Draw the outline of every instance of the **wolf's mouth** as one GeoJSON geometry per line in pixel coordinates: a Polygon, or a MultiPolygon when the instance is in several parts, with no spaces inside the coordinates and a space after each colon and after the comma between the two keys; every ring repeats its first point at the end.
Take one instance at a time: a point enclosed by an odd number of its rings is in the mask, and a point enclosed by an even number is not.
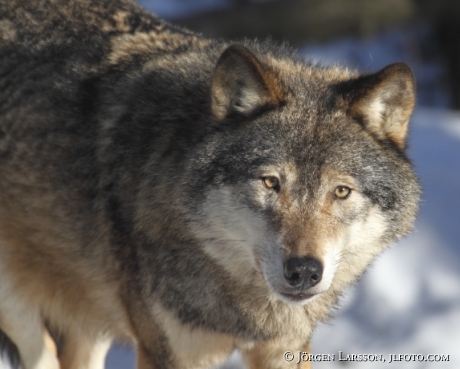
{"type": "Polygon", "coordinates": [[[282,296],[289,300],[297,302],[304,301],[308,300],[316,296],[316,294],[306,293],[291,293],[293,294],[287,293],[281,293],[282,296]]]}

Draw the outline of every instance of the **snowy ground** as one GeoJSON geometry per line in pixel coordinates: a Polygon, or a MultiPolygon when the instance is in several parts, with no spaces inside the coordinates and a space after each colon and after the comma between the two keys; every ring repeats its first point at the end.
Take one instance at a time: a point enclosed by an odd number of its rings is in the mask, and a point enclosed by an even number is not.
{"type": "MultiPolygon", "coordinates": [[[[336,361],[315,363],[314,367],[323,369],[348,368],[456,369],[460,367],[460,114],[438,109],[447,106],[447,97],[440,83],[443,73],[437,61],[421,63],[418,59],[414,40],[428,30],[421,27],[403,32],[390,32],[378,38],[363,41],[350,39],[335,42],[325,46],[308,46],[301,51],[309,57],[328,63],[337,63],[367,70],[376,70],[394,61],[403,60],[408,62],[414,70],[418,84],[418,104],[435,106],[439,108],[417,108],[412,121],[409,152],[421,180],[424,192],[423,199],[415,232],[382,255],[356,286],[347,291],[336,317],[327,325],[321,325],[314,335],[312,349],[314,353],[336,355],[336,361]],[[432,354],[449,355],[449,362],[433,362],[405,361],[389,364],[389,354],[424,355],[432,354]],[[377,362],[355,363],[338,361],[338,351],[348,354],[369,354],[384,355],[385,363],[377,362]]],[[[227,1],[181,1],[139,0],[140,3],[163,16],[172,17],[180,13],[199,11],[203,7],[228,5],[227,1]],[[177,8],[181,5],[188,6],[187,9],[177,8]]],[[[111,350],[106,361],[106,369],[134,369],[134,355],[129,349],[116,347],[111,350]]],[[[234,354],[224,368],[239,368],[239,358],[234,354]]],[[[0,360],[0,369],[6,367],[0,360]]]]}

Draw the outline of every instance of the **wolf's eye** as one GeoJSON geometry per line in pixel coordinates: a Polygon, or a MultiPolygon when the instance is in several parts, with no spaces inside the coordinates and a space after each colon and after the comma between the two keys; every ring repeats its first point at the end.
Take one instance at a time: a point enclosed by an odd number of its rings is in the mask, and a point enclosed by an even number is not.
{"type": "Polygon", "coordinates": [[[278,191],[279,189],[279,181],[277,177],[273,176],[266,176],[268,177],[263,177],[262,180],[266,188],[271,189],[278,191]]]}
{"type": "Polygon", "coordinates": [[[347,199],[351,193],[351,189],[345,186],[338,186],[335,190],[335,196],[340,199],[347,199]]]}

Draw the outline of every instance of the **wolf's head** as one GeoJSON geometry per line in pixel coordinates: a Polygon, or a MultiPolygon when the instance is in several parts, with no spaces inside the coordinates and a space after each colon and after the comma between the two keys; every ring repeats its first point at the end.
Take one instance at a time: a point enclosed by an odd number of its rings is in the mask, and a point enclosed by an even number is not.
{"type": "Polygon", "coordinates": [[[416,214],[419,197],[419,187],[405,152],[409,120],[414,104],[414,81],[410,69],[403,63],[393,64],[374,74],[361,76],[343,69],[319,67],[257,51],[233,44],[222,53],[214,72],[210,92],[214,131],[204,140],[194,159],[192,174],[196,178],[191,188],[196,195],[191,228],[203,242],[206,251],[234,277],[256,285],[258,279],[278,298],[290,304],[305,304],[328,290],[338,291],[358,277],[378,253],[393,242],[410,231],[416,214]]]}

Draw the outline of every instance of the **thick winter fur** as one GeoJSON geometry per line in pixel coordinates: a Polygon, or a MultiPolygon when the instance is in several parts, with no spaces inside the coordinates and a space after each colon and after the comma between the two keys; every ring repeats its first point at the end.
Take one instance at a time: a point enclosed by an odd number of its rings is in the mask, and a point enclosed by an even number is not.
{"type": "Polygon", "coordinates": [[[377,254],[411,230],[419,199],[419,186],[405,152],[408,124],[414,103],[414,81],[408,66],[396,63],[377,73],[365,76],[337,67],[326,68],[304,62],[286,47],[254,42],[231,43],[207,39],[165,23],[128,0],[8,0],[0,5],[0,328],[17,347],[24,369],[102,368],[107,349],[114,338],[136,345],[139,369],[207,368],[221,362],[234,348],[240,349],[249,367],[269,369],[300,367],[283,359],[283,352],[305,350],[316,322],[327,319],[342,290],[358,278],[377,254]],[[57,351],[48,334],[60,338],[57,351]]]}

